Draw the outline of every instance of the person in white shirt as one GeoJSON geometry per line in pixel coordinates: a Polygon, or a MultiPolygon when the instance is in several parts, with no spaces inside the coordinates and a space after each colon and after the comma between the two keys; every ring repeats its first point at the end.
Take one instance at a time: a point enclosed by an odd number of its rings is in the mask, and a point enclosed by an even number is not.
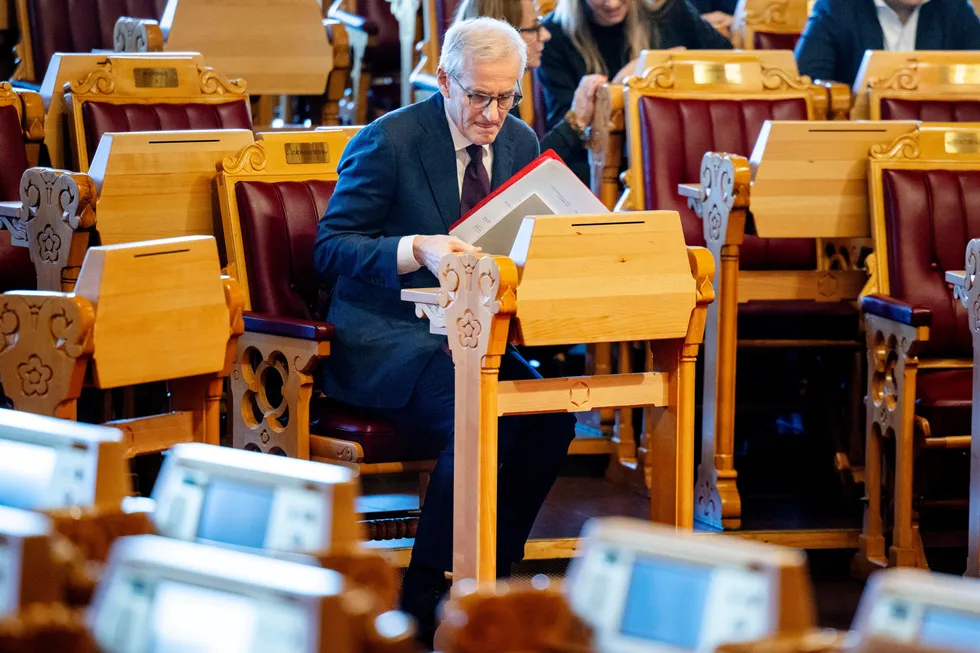
{"type": "Polygon", "coordinates": [[[917,50],[980,50],[980,20],[968,0],[817,0],[805,31],[795,50],[800,73],[815,79],[853,84],[864,53],[868,50],[910,51],[917,50]]]}
{"type": "MultiPolygon", "coordinates": [[[[400,300],[400,289],[439,286],[435,273],[442,257],[449,252],[475,252],[475,248],[447,233],[457,220],[539,155],[539,142],[532,129],[508,112],[520,99],[518,84],[527,64],[527,45],[516,29],[502,20],[482,18],[456,23],[446,33],[437,76],[440,92],[427,100],[387,114],[360,131],[348,145],[338,165],[339,179],[318,229],[313,258],[321,280],[332,292],[327,318],[335,330],[321,388],[331,398],[371,412],[389,421],[405,451],[398,460],[436,458],[421,512],[411,562],[403,579],[401,607],[419,620],[421,640],[431,646],[437,604],[449,587],[444,572],[451,570],[453,533],[454,433],[455,390],[454,367],[445,336],[431,335],[427,321],[416,318],[413,305],[400,300]]],[[[575,432],[575,418],[569,414],[507,416],[499,419],[497,542],[498,575],[509,575],[511,564],[521,559],[532,524],[562,465],[575,432]]],[[[541,378],[511,346],[499,364],[501,380],[541,378]]]]}

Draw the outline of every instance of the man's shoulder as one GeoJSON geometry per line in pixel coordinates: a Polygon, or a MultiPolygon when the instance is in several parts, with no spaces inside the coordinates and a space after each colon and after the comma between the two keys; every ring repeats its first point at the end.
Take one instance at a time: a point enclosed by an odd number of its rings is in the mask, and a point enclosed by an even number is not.
{"type": "Polygon", "coordinates": [[[860,4],[865,3],[869,3],[873,5],[873,0],[816,0],[812,12],[814,15],[820,13],[827,14],[835,19],[846,20],[855,15],[860,4]]]}
{"type": "Polygon", "coordinates": [[[509,139],[520,145],[534,146],[538,144],[537,136],[533,129],[524,121],[508,113],[505,119],[501,132],[500,137],[509,139]]]}
{"type": "Polygon", "coordinates": [[[400,141],[406,135],[415,130],[421,129],[421,120],[432,111],[430,100],[424,100],[387,113],[368,124],[361,132],[368,130],[383,130],[389,135],[398,136],[400,141]]]}

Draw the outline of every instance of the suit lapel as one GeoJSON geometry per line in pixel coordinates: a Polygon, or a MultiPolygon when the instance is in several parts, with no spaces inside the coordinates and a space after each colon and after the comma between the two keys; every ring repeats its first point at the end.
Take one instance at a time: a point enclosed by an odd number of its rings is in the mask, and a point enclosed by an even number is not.
{"type": "Polygon", "coordinates": [[[860,52],[860,56],[863,57],[866,50],[885,50],[884,36],[878,16],[878,10],[873,0],[867,0],[860,5],[864,14],[857,24],[861,32],[865,37],[866,41],[860,52]],[[863,24],[865,26],[862,30],[860,27],[863,24]]]}
{"type": "Polygon", "coordinates": [[[493,159],[491,181],[491,191],[495,190],[512,176],[513,160],[513,144],[511,139],[504,136],[504,127],[493,144],[493,159]]]}
{"type": "Polygon", "coordinates": [[[427,101],[428,108],[420,117],[420,123],[429,133],[428,137],[417,142],[417,148],[421,165],[428,182],[446,230],[460,218],[460,202],[455,153],[441,96],[437,93],[435,97],[427,101]]]}
{"type": "Polygon", "coordinates": [[[939,0],[933,0],[919,8],[919,17],[916,36],[916,50],[943,50],[943,36],[944,26],[941,20],[940,12],[937,8],[939,0]]]}

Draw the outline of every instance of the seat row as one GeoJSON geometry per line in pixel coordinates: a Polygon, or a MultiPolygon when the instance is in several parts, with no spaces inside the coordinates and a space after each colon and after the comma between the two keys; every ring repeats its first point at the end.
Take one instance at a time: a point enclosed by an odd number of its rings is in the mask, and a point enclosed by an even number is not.
{"type": "MultiPolygon", "coordinates": [[[[399,653],[417,651],[411,618],[394,610],[395,572],[378,554],[364,547],[354,516],[360,481],[350,469],[198,444],[181,444],[170,450],[150,498],[134,500],[126,468],[126,436],[120,430],[0,410],[0,544],[4,602],[0,604],[0,646],[6,651],[33,653],[56,649],[73,653],[190,650],[399,653]]],[[[865,591],[850,633],[818,630],[814,596],[804,552],[720,536],[695,535],[624,518],[600,518],[587,523],[568,577],[561,581],[540,576],[527,583],[458,581],[442,610],[442,624],[436,634],[436,650],[448,653],[541,651],[762,653],[766,651],[867,653],[895,649],[931,653],[970,650],[970,635],[980,623],[980,581],[896,569],[876,575],[865,591]]]]}

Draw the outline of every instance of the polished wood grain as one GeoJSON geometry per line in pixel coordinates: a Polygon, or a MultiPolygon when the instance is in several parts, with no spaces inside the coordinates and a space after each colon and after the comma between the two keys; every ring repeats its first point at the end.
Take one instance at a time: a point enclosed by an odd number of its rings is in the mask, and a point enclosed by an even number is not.
{"type": "Polygon", "coordinates": [[[731,32],[731,40],[737,49],[755,50],[755,36],[757,32],[795,36],[801,35],[806,27],[812,5],[812,0],[739,0],[735,10],[731,32]]]}

